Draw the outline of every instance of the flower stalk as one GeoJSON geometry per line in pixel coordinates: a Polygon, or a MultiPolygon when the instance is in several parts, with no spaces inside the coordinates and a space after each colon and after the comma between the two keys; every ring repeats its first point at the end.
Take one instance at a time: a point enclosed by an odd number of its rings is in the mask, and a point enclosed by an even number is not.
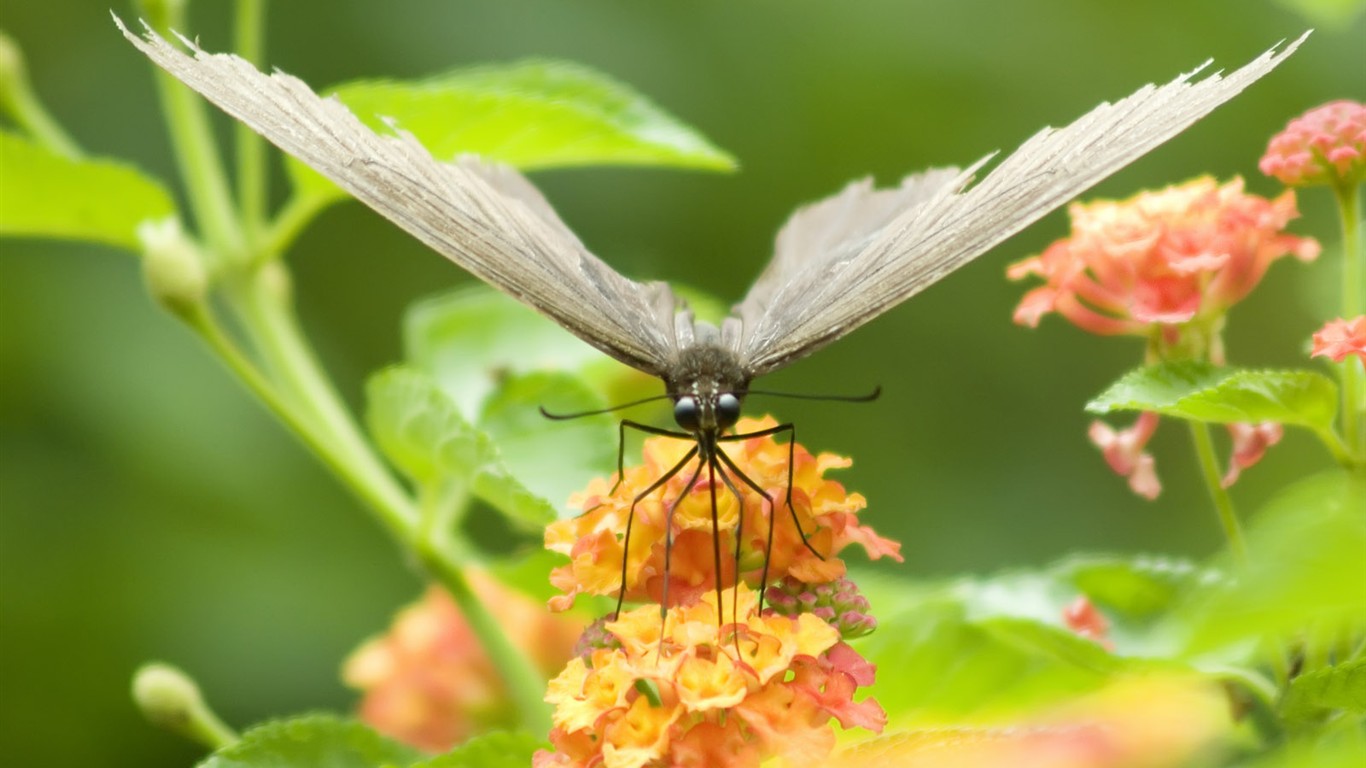
{"type": "Polygon", "coordinates": [[[1188,421],[1201,473],[1230,547],[1238,563],[1244,567],[1249,562],[1247,546],[1231,497],[1222,483],[1218,460],[1214,448],[1208,425],[1197,421],[1188,421]]]}
{"type": "MultiPolygon", "coordinates": [[[[1363,314],[1363,292],[1366,288],[1366,275],[1363,271],[1363,253],[1360,200],[1360,184],[1348,181],[1334,185],[1343,239],[1342,256],[1342,302],[1341,317],[1352,318],[1363,314]]],[[[1342,430],[1347,447],[1357,465],[1366,466],[1366,372],[1360,362],[1349,358],[1340,364],[1341,380],[1342,430]]]]}

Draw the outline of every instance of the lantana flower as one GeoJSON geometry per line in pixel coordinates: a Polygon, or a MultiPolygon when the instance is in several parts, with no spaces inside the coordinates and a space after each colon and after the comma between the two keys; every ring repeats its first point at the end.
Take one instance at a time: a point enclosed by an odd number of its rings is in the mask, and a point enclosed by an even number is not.
{"type": "Polygon", "coordinates": [[[1366,366],[1366,314],[1349,320],[1340,318],[1328,322],[1313,335],[1311,356],[1327,356],[1335,362],[1341,362],[1349,356],[1355,356],[1366,366]]]}
{"type": "MultiPolygon", "coordinates": [[[[434,585],[415,603],[400,610],[387,634],[371,639],[353,652],[343,666],[344,682],[365,692],[358,708],[360,718],[379,731],[404,742],[432,752],[444,752],[474,734],[496,727],[511,727],[518,719],[500,676],[459,609],[446,592],[434,585]]],[[[568,616],[547,614],[541,604],[505,587],[480,572],[468,572],[472,588],[517,645],[549,678],[568,660],[584,623],[568,616]]]]}
{"type": "Polygon", "coordinates": [[[832,718],[846,728],[860,727],[879,732],[887,716],[874,700],[854,701],[855,692],[873,681],[873,667],[841,640],[837,629],[811,613],[788,616],[758,612],[758,595],[743,584],[722,594],[738,621],[719,628],[715,595],[703,593],[695,604],[671,610],[662,624],[658,606],[648,605],[626,612],[603,626],[614,642],[573,660],[550,684],[545,700],[555,706],[550,740],[555,751],[539,751],[532,764],[537,768],[568,767],[641,768],[645,766],[754,766],[779,755],[791,766],[820,765],[836,744],[832,718]]]}
{"type": "MultiPolygon", "coordinates": [[[[769,583],[785,578],[816,584],[834,581],[845,574],[845,564],[834,555],[850,544],[861,544],[872,558],[888,557],[901,561],[898,543],[881,537],[858,522],[856,513],[866,505],[863,497],[824,477],[826,471],[851,466],[849,459],[826,453],[814,456],[799,444],[794,447],[789,471],[789,446],[768,436],[721,443],[721,448],[738,468],[766,492],[776,508],[770,518],[769,500],[737,480],[741,501],[716,477],[717,525],[713,532],[712,490],[705,472],[688,488],[690,469],[680,473],[635,505],[628,552],[623,552],[633,500],[679,461],[693,445],[686,441],[657,436],[644,441],[644,464],[627,468],[620,482],[599,477],[570,502],[585,511],[577,517],[550,524],[545,535],[546,548],[569,556],[572,561],[551,571],[551,583],[564,593],[550,602],[553,610],[567,609],[579,593],[616,596],[622,587],[623,556],[625,560],[624,600],[662,602],[666,580],[669,605],[689,605],[707,593],[737,584],[735,550],[738,534],[740,581],[758,586],[766,564],[769,583]],[[674,542],[666,570],[665,559],[666,527],[674,542]],[[721,547],[721,574],[716,573],[713,546],[721,547]],[[792,510],[785,504],[790,475],[792,510]],[[771,553],[767,551],[770,525],[774,525],[771,553]],[[667,510],[677,501],[670,525],[667,510]]],[[[740,420],[735,429],[739,433],[768,429],[778,422],[769,418],[740,420]]]]}
{"type": "MultiPolygon", "coordinates": [[[[1176,344],[1183,331],[1203,329],[1206,336],[1216,331],[1223,314],[1256,286],[1272,262],[1288,254],[1307,261],[1319,255],[1318,242],[1281,231],[1298,214],[1293,193],[1288,190],[1273,200],[1245,193],[1239,177],[1222,185],[1207,176],[1154,192],[1145,191],[1127,200],[1072,204],[1070,208],[1072,236],[1056,241],[1041,254],[1011,265],[1007,274],[1012,279],[1039,276],[1046,284],[1027,292],[1014,313],[1015,322],[1034,327],[1046,313],[1057,312],[1084,330],[1103,335],[1128,334],[1152,338],[1157,331],[1166,336],[1165,344],[1176,344]]],[[[1209,357],[1219,354],[1213,338],[1188,356],[1209,357]]]]}
{"type": "Polygon", "coordinates": [[[1156,473],[1154,456],[1144,450],[1159,422],[1158,414],[1151,412],[1143,412],[1131,427],[1117,431],[1101,420],[1092,421],[1088,433],[1089,440],[1100,449],[1111,469],[1121,476],[1128,478],[1129,484],[1134,493],[1150,500],[1154,499],[1160,494],[1161,484],[1156,473]]]}
{"type": "Polygon", "coordinates": [[[1348,100],[1339,100],[1320,106],[1289,122],[1284,130],[1272,138],[1265,154],[1259,162],[1259,168],[1265,174],[1276,178],[1288,186],[1306,186],[1320,184],[1346,186],[1358,183],[1366,174],[1366,105],[1348,100]]]}

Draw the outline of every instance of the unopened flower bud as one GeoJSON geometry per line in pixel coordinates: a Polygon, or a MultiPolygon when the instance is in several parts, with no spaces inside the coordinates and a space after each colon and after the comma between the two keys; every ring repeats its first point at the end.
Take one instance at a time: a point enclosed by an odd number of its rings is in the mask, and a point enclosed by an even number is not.
{"type": "Polygon", "coordinates": [[[868,601],[859,591],[855,582],[847,578],[842,578],[823,584],[806,584],[793,580],[783,580],[771,586],[766,593],[767,604],[778,614],[791,616],[803,613],[809,613],[820,618],[836,628],[844,639],[856,638],[871,633],[876,627],[876,622],[870,614],[868,601]]]}
{"type": "Polygon", "coordinates": [[[151,723],[213,748],[218,748],[236,741],[236,735],[222,723],[206,705],[195,682],[181,670],[165,663],[150,663],[140,668],[133,676],[132,697],[139,708],[151,723]]]}
{"type": "Polygon", "coordinates": [[[142,245],[144,277],[149,291],[158,302],[177,315],[183,315],[203,302],[207,291],[208,278],[201,253],[195,243],[186,236],[175,217],[161,220],[144,222],[137,227],[137,235],[142,245]]]}

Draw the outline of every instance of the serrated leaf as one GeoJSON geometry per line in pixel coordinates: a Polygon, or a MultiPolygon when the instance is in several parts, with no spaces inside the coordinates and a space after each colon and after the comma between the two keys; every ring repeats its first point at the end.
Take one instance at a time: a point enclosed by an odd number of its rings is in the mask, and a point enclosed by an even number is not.
{"type": "Polygon", "coordinates": [[[1344,710],[1359,715],[1366,714],[1366,659],[1356,659],[1330,667],[1322,668],[1301,675],[1292,680],[1280,707],[1283,716],[1290,721],[1304,721],[1318,717],[1332,710],[1344,710]]]}
{"type": "Polygon", "coordinates": [[[550,747],[544,740],[523,732],[494,732],[472,738],[450,752],[432,759],[414,764],[408,768],[527,768],[536,750],[550,747]]]}
{"type": "Polygon", "coordinates": [[[1343,631],[1366,630],[1366,529],[1366,482],[1346,472],[1335,471],[1305,479],[1285,490],[1255,516],[1247,530],[1250,563],[1233,580],[1196,590],[1180,610],[1180,616],[1192,629],[1188,650],[1197,653],[1256,640],[1296,637],[1314,644],[1332,643],[1343,631]]]}
{"type": "Polygon", "coordinates": [[[571,493],[582,490],[593,476],[610,474],[615,468],[619,436],[613,418],[606,414],[566,420],[549,420],[540,411],[541,406],[551,404],[560,411],[587,411],[603,407],[602,401],[580,379],[561,373],[536,373],[508,379],[486,402],[479,426],[496,440],[506,468],[537,495],[548,500],[563,514],[569,514],[566,503],[571,493]]]}
{"type": "MultiPolygon", "coordinates": [[[[345,83],[330,90],[373,130],[387,133],[386,117],[413,135],[438,159],[449,160],[466,151],[524,169],[593,165],[649,165],[711,170],[734,169],[736,161],[701,135],[629,87],[581,65],[556,61],[526,61],[508,64],[473,67],[418,81],[367,80],[345,83]]],[[[286,163],[298,193],[325,199],[340,199],[344,194],[324,178],[291,158],[286,163]]]]}
{"type": "MultiPolygon", "coordinates": [[[[541,371],[573,372],[607,388],[624,377],[640,382],[653,380],[610,358],[516,300],[480,283],[414,303],[405,313],[403,335],[406,361],[431,374],[468,420],[476,420],[493,389],[510,374],[525,374],[541,371]]],[[[578,406],[553,400],[544,403],[552,410],[570,411],[578,406]]]]}
{"type": "Polygon", "coordinates": [[[420,752],[380,735],[359,722],[327,715],[309,715],[292,719],[269,722],[247,730],[238,743],[220,750],[198,764],[200,768],[374,768],[385,765],[404,766],[422,758],[420,752]]]}
{"type": "Polygon", "coordinates": [[[1275,421],[1284,424],[1300,425],[1322,430],[1330,428],[1337,410],[1337,388],[1331,380],[1317,372],[1294,370],[1245,370],[1216,367],[1206,363],[1185,361],[1158,365],[1131,371],[1085,407],[1088,412],[1102,414],[1118,411],[1150,411],[1196,421],[1219,423],[1275,421]]]}
{"type": "Polygon", "coordinates": [[[397,366],[373,375],[367,385],[367,423],[382,451],[400,469],[419,483],[431,488],[453,481],[459,483],[509,517],[512,522],[529,527],[540,527],[555,519],[554,509],[550,503],[525,487],[505,466],[494,442],[486,433],[471,426],[429,376],[413,369],[397,366]]]}
{"type": "Polygon", "coordinates": [[[0,196],[0,236],[21,236],[92,241],[139,251],[136,229],[140,222],[168,217],[176,211],[171,197],[160,184],[128,165],[105,159],[72,159],[55,153],[10,132],[0,130],[0,166],[3,170],[3,192],[0,196]]]}

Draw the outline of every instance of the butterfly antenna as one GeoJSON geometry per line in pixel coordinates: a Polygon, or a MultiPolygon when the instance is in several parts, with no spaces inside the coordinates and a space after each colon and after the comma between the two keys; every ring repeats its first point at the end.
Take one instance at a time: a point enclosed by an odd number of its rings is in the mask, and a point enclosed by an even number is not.
{"type": "Polygon", "coordinates": [[[860,395],[846,395],[824,394],[819,395],[750,389],[745,393],[749,395],[759,395],[808,400],[843,402],[870,402],[879,398],[882,392],[882,387],[878,384],[871,392],[860,395]]]}
{"type": "Polygon", "coordinates": [[[668,398],[666,394],[646,398],[600,409],[579,412],[563,413],[554,413],[548,410],[543,406],[539,406],[540,413],[547,419],[556,420],[569,420],[589,416],[605,414],[668,398]]]}

